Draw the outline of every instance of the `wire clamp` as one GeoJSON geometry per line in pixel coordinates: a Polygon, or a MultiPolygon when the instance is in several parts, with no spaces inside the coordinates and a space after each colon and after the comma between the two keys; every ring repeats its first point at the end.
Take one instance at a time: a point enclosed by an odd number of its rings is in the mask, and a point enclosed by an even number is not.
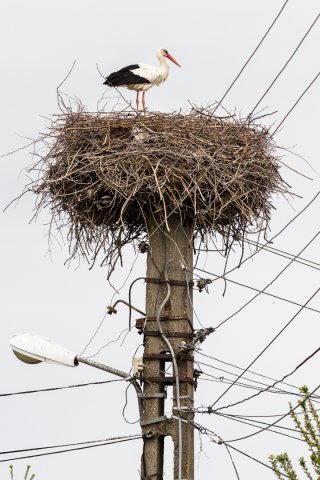
{"type": "Polygon", "coordinates": [[[204,289],[207,293],[209,293],[208,286],[208,285],[212,283],[213,280],[212,279],[200,278],[196,281],[196,287],[199,291],[200,294],[204,289]]]}

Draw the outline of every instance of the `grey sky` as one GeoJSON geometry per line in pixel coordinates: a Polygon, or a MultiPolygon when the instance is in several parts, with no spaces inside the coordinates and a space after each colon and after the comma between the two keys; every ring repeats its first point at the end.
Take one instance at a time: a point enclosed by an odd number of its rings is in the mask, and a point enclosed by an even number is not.
{"type": "MultiPolygon", "coordinates": [[[[178,69],[172,63],[168,82],[147,93],[147,104],[151,110],[169,111],[188,107],[188,101],[204,105],[220,98],[251,52],[282,5],[283,1],[258,2],[254,0],[151,2],[124,2],[76,1],[3,0],[1,4],[1,97],[2,115],[0,155],[22,147],[46,128],[49,116],[57,112],[56,89],[76,59],[76,66],[63,87],[63,92],[77,96],[93,111],[104,90],[96,63],[103,75],[134,62],[157,63],[155,53],[158,47],[166,47],[184,68],[178,69]]],[[[8,343],[13,333],[28,332],[45,335],[78,352],[82,350],[97,327],[114,292],[107,282],[105,270],[97,266],[90,272],[86,264],[63,266],[68,254],[67,246],[53,242],[51,258],[48,252],[48,211],[29,225],[35,199],[29,195],[1,215],[1,277],[1,335],[0,339],[1,393],[72,384],[112,378],[89,367],[70,369],[46,365],[26,366],[17,361],[9,350],[8,343]]],[[[138,426],[126,423],[121,414],[125,399],[125,384],[116,383],[57,392],[1,398],[0,451],[113,437],[140,432],[138,426]]],[[[318,1],[290,0],[272,32],[224,102],[226,108],[247,114],[282,66],[318,12],[318,1]]],[[[299,308],[269,297],[261,296],[207,340],[202,352],[244,368],[299,308]]],[[[141,441],[131,443],[29,460],[38,479],[75,478],[138,478],[141,441]]],[[[278,379],[296,366],[319,345],[319,314],[305,310],[252,369],[278,379]]],[[[320,37],[319,22],[261,106],[277,113],[267,121],[278,123],[319,69],[318,48],[320,37]]],[[[315,170],[320,171],[318,148],[318,113],[320,86],[317,82],[282,127],[277,137],[278,143],[305,157],[315,170]]],[[[319,178],[302,159],[284,151],[278,151],[285,163],[313,179],[309,180],[285,168],[281,172],[297,197],[275,199],[270,235],[274,234],[319,191],[319,178]]],[[[252,291],[230,284],[223,298],[224,283],[219,281],[210,286],[210,294],[195,294],[195,309],[205,326],[216,325],[254,295],[252,291]]],[[[298,264],[290,267],[268,291],[303,304],[319,285],[319,271],[298,264]]],[[[20,192],[27,180],[23,169],[32,163],[31,147],[0,160],[0,211],[20,192]]],[[[268,253],[262,252],[229,277],[240,282],[262,289],[289,261],[268,253]]],[[[319,200],[274,242],[276,248],[297,253],[319,229],[319,200]]],[[[267,432],[234,445],[265,462],[269,453],[287,450],[297,457],[303,448],[299,442],[267,432]]],[[[205,479],[215,473],[220,480],[236,478],[225,449],[204,440],[196,478],[205,479]]],[[[142,338],[132,331],[122,347],[118,341],[105,349],[95,358],[124,370],[130,369],[131,359],[142,338]]],[[[232,410],[233,414],[269,414],[286,412],[290,396],[265,394],[232,410]]],[[[127,327],[127,311],[121,308],[117,316],[107,318],[87,353],[92,354],[127,327]]],[[[214,416],[199,416],[198,421],[212,429],[226,440],[253,432],[253,428],[214,416]]],[[[241,478],[271,480],[273,473],[235,453],[235,460],[241,478]]],[[[288,381],[299,386],[305,382],[314,388],[319,382],[319,363],[317,356],[288,381]]],[[[196,405],[209,405],[224,389],[226,385],[202,381],[196,393],[196,405]]],[[[199,267],[220,274],[223,269],[223,259],[215,252],[201,258],[199,267]]],[[[117,271],[113,279],[117,288],[123,284],[133,259],[132,251],[128,249],[124,268],[117,271]]],[[[234,387],[220,405],[248,396],[248,390],[234,387]]],[[[138,417],[134,394],[130,390],[127,419],[134,422],[138,417]]],[[[318,239],[302,255],[320,262],[318,239]]],[[[141,285],[134,290],[134,304],[144,309],[144,290],[141,285]]],[[[144,274],[145,257],[138,258],[130,279],[144,274]]],[[[0,478],[9,478],[8,463],[0,463],[0,478]]],[[[14,462],[20,477],[27,461],[14,462]]],[[[115,103],[116,92],[108,90],[110,107],[115,103]]],[[[319,295],[309,305],[320,310],[319,295]]],[[[240,253],[236,250],[229,264],[236,264],[240,253]]],[[[203,367],[207,372],[217,376],[228,375],[203,367]]],[[[134,99],[134,92],[123,92],[127,99],[134,99]]],[[[127,296],[127,286],[121,290],[121,297],[127,296]]]]}

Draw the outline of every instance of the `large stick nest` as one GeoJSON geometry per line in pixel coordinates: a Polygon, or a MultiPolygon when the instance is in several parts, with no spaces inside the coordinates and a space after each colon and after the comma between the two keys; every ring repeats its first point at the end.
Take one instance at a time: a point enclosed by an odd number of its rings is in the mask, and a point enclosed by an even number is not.
{"type": "Polygon", "coordinates": [[[90,113],[83,111],[64,113],[55,117],[46,136],[47,150],[33,169],[39,170],[38,180],[33,184],[33,191],[40,195],[38,208],[49,205],[54,219],[69,229],[69,238],[72,256],[77,253],[84,254],[89,261],[95,260],[100,249],[104,254],[104,261],[111,267],[121,254],[121,248],[128,243],[142,240],[146,237],[148,217],[154,214],[165,229],[170,215],[179,215],[182,222],[193,222],[196,237],[205,242],[208,237],[220,234],[228,246],[232,240],[241,241],[249,232],[266,229],[270,218],[272,194],[285,192],[285,187],[280,175],[273,141],[267,130],[260,126],[234,117],[220,118],[205,111],[201,112],[193,110],[187,114],[166,114],[154,113],[143,116],[124,113],[90,113]]]}

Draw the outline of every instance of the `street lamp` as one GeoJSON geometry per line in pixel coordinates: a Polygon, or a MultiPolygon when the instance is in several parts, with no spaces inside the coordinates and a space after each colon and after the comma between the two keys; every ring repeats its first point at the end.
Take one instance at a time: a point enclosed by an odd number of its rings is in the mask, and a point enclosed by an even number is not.
{"type": "Polygon", "coordinates": [[[17,358],[25,363],[31,364],[35,364],[43,362],[72,367],[78,366],[80,362],[123,378],[131,383],[136,390],[139,408],[140,419],[142,417],[143,409],[143,400],[142,391],[136,379],[127,373],[122,371],[95,361],[77,354],[55,343],[50,339],[36,335],[22,334],[13,336],[9,344],[17,358]]]}

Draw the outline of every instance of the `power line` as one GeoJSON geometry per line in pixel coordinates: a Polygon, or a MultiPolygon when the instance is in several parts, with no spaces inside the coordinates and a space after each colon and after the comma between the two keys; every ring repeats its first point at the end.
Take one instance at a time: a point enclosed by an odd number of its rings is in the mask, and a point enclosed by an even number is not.
{"type": "MultiPolygon", "coordinates": [[[[239,423],[241,423],[260,429],[260,427],[251,423],[247,421],[236,418],[230,417],[228,415],[216,413],[219,415],[230,420],[233,420],[239,423]]],[[[281,432],[268,428],[268,430],[267,431],[283,436],[294,439],[299,441],[303,441],[301,438],[281,432]]],[[[271,424],[265,424],[269,426],[270,428],[271,424]]]]}
{"type": "Polygon", "coordinates": [[[142,435],[133,435],[135,436],[117,437],[114,439],[110,439],[101,443],[92,445],[88,445],[75,448],[67,449],[51,452],[42,453],[31,455],[22,456],[13,458],[4,459],[0,460],[0,463],[5,462],[38,457],[53,455],[81,450],[92,448],[114,444],[126,442],[142,438],[142,435]]]}
{"type": "Polygon", "coordinates": [[[226,449],[232,464],[237,477],[237,480],[241,480],[240,479],[235,463],[232,455],[229,449],[229,448],[225,443],[224,445],[226,449]]]}
{"type": "MultiPolygon", "coordinates": [[[[261,247],[261,249],[266,251],[285,258],[294,258],[294,255],[288,252],[266,245],[246,239],[244,239],[244,242],[249,244],[255,246],[261,247]]],[[[320,263],[315,262],[311,260],[301,257],[294,259],[295,263],[296,262],[314,269],[320,270],[320,263]]]]}
{"type": "MultiPolygon", "coordinates": [[[[216,361],[232,367],[242,371],[245,369],[243,368],[228,362],[223,361],[219,359],[208,355],[201,352],[197,352],[197,354],[216,361]]],[[[247,368],[247,372],[252,374],[269,380],[275,381],[277,380],[273,378],[253,371],[247,368]]],[[[283,384],[296,389],[300,391],[299,387],[296,386],[292,384],[285,382],[282,381],[283,384]]]]}
{"type": "MultiPolygon", "coordinates": [[[[245,416],[236,415],[226,414],[222,414],[219,412],[217,412],[217,415],[220,415],[233,418],[237,418],[239,419],[248,421],[261,424],[266,425],[271,425],[269,423],[253,419],[249,419],[245,416]]],[[[276,425],[275,428],[294,432],[299,433],[298,429],[283,426],[281,425],[276,425]]]]}
{"type": "MultiPolygon", "coordinates": [[[[229,448],[233,449],[234,450],[252,460],[264,466],[273,471],[273,468],[267,464],[250,455],[235,447],[231,445],[227,444],[229,448]]],[[[284,473],[281,475],[287,478],[291,478],[289,476],[284,473]]]]}
{"type": "MultiPolygon", "coordinates": [[[[268,376],[260,374],[249,369],[245,370],[249,373],[265,378],[274,382],[274,384],[268,386],[271,388],[278,383],[291,387],[300,391],[300,388],[295,385],[282,381],[296,371],[305,363],[310,359],[317,353],[318,353],[319,349],[317,349],[305,359],[296,367],[295,367],[294,371],[289,374],[285,375],[282,379],[278,380],[268,376]]],[[[217,361],[242,371],[244,371],[244,369],[235,365],[215,358],[204,354],[200,352],[197,352],[198,354],[203,356],[217,361]]],[[[283,393],[297,396],[301,396],[301,393],[289,392],[284,390],[280,390],[279,393],[283,393]]],[[[315,402],[319,402],[319,396],[317,395],[312,397],[315,402]]],[[[211,365],[211,368],[219,369],[211,365]]],[[[226,372],[235,375],[237,375],[231,372],[226,372]]],[[[249,379],[245,378],[250,381],[255,381],[250,379],[249,379]]],[[[225,408],[224,406],[220,408],[225,408]]],[[[262,382],[258,382],[264,384],[262,382]]],[[[220,410],[219,408],[216,410],[220,410]]],[[[239,383],[236,384],[239,385],[239,383]]],[[[238,402],[235,403],[238,404],[238,402]]],[[[227,383],[229,382],[224,382],[227,383]]]]}
{"type": "MultiPolygon", "coordinates": [[[[320,194],[319,190],[306,205],[293,217],[272,237],[268,240],[264,246],[265,246],[273,242],[273,240],[282,234],[291,224],[311,206],[316,200],[320,194]]],[[[222,276],[218,277],[215,281],[216,281],[220,278],[226,279],[226,275],[228,275],[239,268],[241,264],[242,265],[252,258],[263,249],[261,247],[244,259],[241,260],[240,264],[236,266],[225,272],[222,276]]]]}
{"type": "Polygon", "coordinates": [[[282,381],[292,375],[308,361],[312,358],[320,351],[320,347],[319,347],[307,357],[297,366],[289,373],[283,376],[281,380],[277,381],[276,381],[265,389],[263,389],[259,392],[251,396],[234,403],[232,405],[224,406],[218,409],[219,410],[227,408],[231,406],[234,406],[249,400],[255,397],[264,392],[268,391],[269,388],[274,388],[276,384],[281,382],[282,381]]]}
{"type": "MultiPolygon", "coordinates": [[[[200,365],[204,365],[215,370],[221,371],[225,373],[229,374],[233,376],[237,376],[237,374],[211,365],[203,362],[196,361],[196,363],[200,365]]],[[[246,377],[242,377],[243,380],[247,380],[247,381],[262,385],[266,387],[271,387],[271,385],[246,377]]],[[[290,393],[291,395],[291,392],[286,391],[277,387],[278,388],[274,389],[282,393],[290,393]]],[[[261,389],[262,387],[253,386],[256,388],[257,388],[261,389]]],[[[251,386],[253,385],[248,385],[248,384],[246,385],[251,386]]],[[[222,377],[223,379],[225,378],[223,377],[222,377]]]]}
{"type": "MultiPolygon", "coordinates": [[[[229,316],[224,320],[218,324],[215,328],[216,329],[223,325],[224,324],[229,320],[235,316],[253,301],[270,286],[290,267],[294,260],[292,259],[263,289],[258,291],[258,293],[243,305],[235,312],[229,316]]],[[[305,246],[301,249],[297,255],[295,255],[295,258],[299,257],[303,251],[307,249],[313,241],[317,238],[320,233],[320,229],[318,231],[305,246]]],[[[303,308],[305,308],[305,305],[303,305],[303,308]]]]}
{"type": "MultiPolygon", "coordinates": [[[[297,396],[301,399],[301,394],[283,390],[276,390],[264,389],[260,387],[241,382],[237,382],[233,384],[233,380],[223,377],[216,377],[206,372],[200,372],[204,375],[211,378],[201,378],[197,381],[206,381],[230,385],[258,391],[257,395],[264,392],[272,394],[293,396],[297,396]]],[[[210,406],[208,407],[203,407],[203,410],[199,413],[206,413],[211,414],[220,411],[220,408],[214,409],[210,406]]],[[[221,409],[236,405],[243,402],[240,401],[234,404],[223,407],[221,409]]],[[[314,400],[314,402],[319,403],[318,400],[314,400]]],[[[253,398],[249,397],[244,400],[246,400],[253,398]]]]}
{"type": "MultiPolygon", "coordinates": [[[[230,448],[234,450],[259,464],[273,471],[272,467],[269,465],[239,449],[230,444],[219,437],[218,438],[218,442],[216,441],[217,435],[213,431],[194,422],[192,422],[193,426],[201,433],[208,436],[214,443],[220,443],[218,444],[227,445],[229,449],[230,448]]],[[[290,478],[287,474],[283,474],[284,477],[289,478],[290,478]]]]}
{"type": "MultiPolygon", "coordinates": [[[[275,425],[291,414],[300,406],[299,402],[295,407],[291,408],[288,412],[274,422],[256,432],[253,433],[236,439],[229,440],[225,443],[228,443],[243,440],[251,437],[263,432],[267,430],[271,427],[275,425]]],[[[313,391],[304,397],[304,401],[309,399],[320,387],[320,383],[313,391]]]]}
{"type": "Polygon", "coordinates": [[[62,444],[30,448],[5,451],[0,451],[0,455],[6,455],[16,453],[20,453],[34,451],[46,450],[50,449],[59,448],[63,448],[67,447],[83,445],[92,444],[117,440],[124,438],[134,438],[138,436],[136,435],[129,435],[131,436],[109,438],[107,439],[92,440],[81,442],[62,444]]]}
{"type": "MultiPolygon", "coordinates": [[[[301,215],[313,204],[320,194],[319,190],[306,205],[293,217],[273,236],[268,240],[267,240],[265,244],[258,244],[257,250],[244,259],[242,259],[238,265],[223,273],[223,275],[217,277],[214,281],[221,279],[227,280],[226,275],[228,275],[239,268],[242,265],[252,258],[262,250],[266,248],[270,244],[288,228],[297,218],[301,215]]],[[[293,261],[297,261],[298,257],[294,257],[291,253],[290,255],[292,259],[293,256],[293,261]]],[[[217,251],[216,249],[211,251],[217,251]]],[[[273,248],[272,246],[268,248],[273,248]]],[[[303,258],[299,256],[300,259],[303,258]]]]}
{"type": "MultiPolygon", "coordinates": [[[[261,393],[267,393],[279,395],[297,396],[301,399],[301,394],[296,393],[284,390],[276,389],[272,389],[268,388],[264,389],[260,387],[242,382],[237,382],[233,384],[233,380],[229,379],[225,377],[216,377],[206,372],[200,372],[204,375],[211,378],[200,378],[199,381],[210,381],[216,383],[226,384],[232,386],[240,387],[256,391],[258,392],[242,401],[248,400],[256,396],[257,396],[261,393]]],[[[220,408],[214,409],[210,406],[208,407],[203,407],[202,413],[206,413],[211,414],[220,411],[220,408]]],[[[233,404],[229,406],[233,406],[239,403],[243,403],[240,401],[233,404]]],[[[221,407],[221,409],[230,407],[228,406],[221,407]]],[[[315,402],[320,403],[316,401],[316,399],[315,402]]]]}
{"type": "MultiPolygon", "coordinates": [[[[207,376],[213,379],[212,381],[214,381],[217,383],[222,383],[229,384],[229,385],[233,383],[233,380],[224,377],[220,378],[210,374],[206,372],[201,372],[202,374],[207,376]]],[[[248,389],[261,391],[262,387],[251,385],[241,382],[237,382],[236,381],[235,386],[243,387],[248,389]]],[[[291,392],[272,390],[274,391],[267,391],[270,393],[279,394],[283,394],[292,395],[292,393],[291,392]]],[[[201,380],[209,381],[209,379],[201,379],[200,377],[200,381],[201,380]]]]}
{"type": "MultiPolygon", "coordinates": [[[[238,414],[234,414],[228,413],[230,416],[244,418],[270,418],[281,417],[285,414],[282,413],[280,414],[276,414],[264,415],[266,414],[260,415],[250,415],[238,414]]],[[[305,413],[303,412],[297,412],[296,415],[302,415],[305,413]]],[[[199,413],[207,413],[207,411],[205,412],[200,411],[199,413]]],[[[315,411],[320,411],[320,409],[315,409],[315,411]]],[[[308,413],[312,413],[309,409],[308,413]]]]}
{"type": "Polygon", "coordinates": [[[108,384],[108,383],[121,382],[125,381],[125,379],[112,379],[114,380],[105,381],[101,381],[85,383],[59,387],[51,387],[42,389],[38,389],[23,391],[4,393],[0,394],[0,397],[6,397],[18,395],[31,394],[42,392],[46,392],[53,391],[68,389],[76,388],[93,385],[108,384]]]}
{"type": "MultiPolygon", "coordinates": [[[[243,242],[256,247],[259,247],[259,251],[265,251],[284,258],[291,259],[295,256],[290,253],[261,243],[246,239],[242,239],[243,242]]],[[[310,268],[316,269],[316,270],[320,271],[320,263],[315,262],[311,260],[301,257],[294,259],[294,262],[301,264],[310,268]]],[[[196,251],[207,252],[215,252],[219,250],[215,249],[201,249],[201,248],[196,251]]],[[[223,251],[225,250],[220,250],[223,251]]]]}
{"type": "Polygon", "coordinates": [[[249,112],[248,118],[250,118],[254,112],[261,102],[265,97],[285,69],[297,52],[302,44],[309,34],[313,27],[316,23],[320,17],[320,13],[319,13],[306,32],[290,56],[269,86],[260,98],[250,113],[249,112]]]}
{"type": "MultiPolygon", "coordinates": [[[[291,304],[297,306],[301,306],[303,305],[290,299],[285,298],[278,295],[272,294],[263,290],[254,287],[228,278],[224,278],[218,275],[200,268],[196,267],[195,266],[194,270],[200,271],[203,273],[205,273],[215,277],[217,279],[222,279],[230,283],[255,291],[259,293],[291,304]]],[[[320,310],[310,307],[306,307],[306,309],[320,314],[320,310]]],[[[248,303],[252,303],[250,302],[257,297],[253,297],[253,299],[248,303]]],[[[217,325],[220,326],[221,324],[217,325]]]]}
{"type": "Polygon", "coordinates": [[[291,108],[283,118],[274,131],[272,132],[272,136],[276,134],[276,133],[284,122],[294,109],[303,97],[315,82],[318,78],[320,76],[320,72],[318,72],[316,76],[314,78],[309,84],[291,108]]]}
{"type": "Polygon", "coordinates": [[[275,18],[261,39],[258,44],[249,57],[235,78],[227,89],[226,91],[216,106],[212,113],[216,111],[228,94],[245,69],[253,57],[256,53],[267,36],[275,24],[287,4],[289,0],[286,0],[275,18]]]}
{"type": "MultiPolygon", "coordinates": [[[[84,353],[97,335],[102,326],[104,321],[106,317],[109,312],[107,311],[106,311],[98,325],[98,326],[90,338],[88,342],[80,354],[81,356],[84,353]]],[[[120,336],[115,340],[111,341],[104,345],[94,354],[88,357],[89,358],[93,358],[111,343],[113,343],[117,341],[120,337],[123,332],[121,332],[120,336]]],[[[124,283],[117,292],[119,293],[119,291],[123,288],[132,272],[132,270],[136,261],[137,261],[138,255],[136,255],[136,257],[132,264],[130,271],[124,283]]],[[[140,280],[138,278],[131,283],[129,291],[130,292],[131,292],[132,285],[134,284],[136,280],[140,280]]],[[[131,315],[131,303],[129,300],[130,310],[130,317],[131,315]]],[[[131,325],[131,321],[129,321],[130,326],[131,325]]],[[[129,297],[130,297],[130,293],[129,293],[129,297]]],[[[115,294],[114,294],[112,298],[113,298],[115,294]]]]}
{"type": "MultiPolygon", "coordinates": [[[[310,301],[316,296],[320,289],[320,286],[308,299],[302,307],[296,313],[285,325],[273,338],[267,345],[254,359],[243,372],[242,371],[236,379],[235,379],[234,383],[240,379],[243,375],[263,354],[286,329],[301,312],[310,301]]],[[[212,407],[231,389],[233,385],[231,384],[218,398],[211,406],[212,407]]],[[[296,367],[299,368],[300,366],[296,367]]]]}
{"type": "MultiPolygon", "coordinates": [[[[232,380],[230,379],[214,377],[214,376],[204,372],[201,373],[211,378],[201,378],[197,380],[200,381],[204,381],[218,383],[230,385],[232,384],[232,380]]],[[[253,390],[262,390],[258,387],[252,385],[250,385],[243,383],[237,382],[233,385],[235,386],[245,388],[253,390]]],[[[282,394],[293,395],[289,392],[269,391],[268,393],[278,394],[282,394]]],[[[213,410],[209,407],[205,410],[200,413],[210,413],[217,410],[213,410]],[[210,411],[208,412],[208,408],[209,408],[210,411]]]]}
{"type": "MultiPolygon", "coordinates": [[[[301,395],[297,393],[287,391],[275,390],[264,390],[261,388],[251,385],[245,384],[247,383],[236,382],[233,386],[254,390],[258,390],[260,394],[261,393],[267,393],[281,395],[295,396],[301,398],[301,395]]],[[[205,372],[201,372],[205,375],[211,378],[202,378],[198,379],[198,382],[203,382],[203,381],[230,385],[234,382],[230,379],[222,378],[215,377],[205,372]]],[[[205,414],[209,414],[219,412],[221,408],[213,409],[209,406],[210,407],[202,407],[202,410],[197,410],[198,413],[205,414]]],[[[314,403],[319,403],[318,396],[314,396],[312,399],[314,403]]],[[[277,415],[265,415],[265,417],[272,417],[281,416],[281,414],[277,415]]],[[[236,405],[243,402],[239,401],[234,404],[228,406],[228,407],[236,405]]],[[[263,415],[257,415],[256,417],[263,417],[263,415]]],[[[251,397],[245,399],[247,400],[251,398],[251,397]]],[[[248,418],[252,416],[248,415],[248,418]]],[[[227,408],[227,406],[222,408],[227,408]]],[[[255,417],[254,414],[252,417],[255,417]]]]}

